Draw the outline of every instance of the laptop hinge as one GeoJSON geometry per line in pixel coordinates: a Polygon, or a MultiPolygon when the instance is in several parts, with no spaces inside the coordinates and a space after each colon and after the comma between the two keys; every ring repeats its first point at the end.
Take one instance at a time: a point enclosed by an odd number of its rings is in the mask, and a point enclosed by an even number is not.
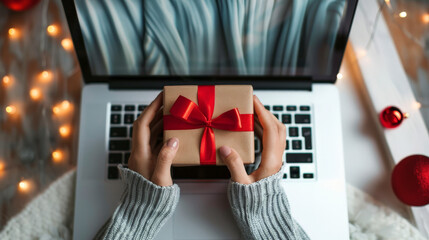
{"type": "Polygon", "coordinates": [[[162,89],[166,85],[226,85],[228,84],[233,85],[248,84],[252,85],[255,90],[293,90],[312,91],[312,81],[306,78],[293,80],[288,80],[277,78],[271,78],[267,79],[251,77],[246,79],[215,79],[211,80],[207,79],[189,80],[171,80],[173,79],[164,80],[160,79],[156,81],[140,80],[135,80],[129,81],[125,80],[121,81],[120,80],[114,81],[109,81],[109,90],[120,90],[153,89],[162,89]]]}

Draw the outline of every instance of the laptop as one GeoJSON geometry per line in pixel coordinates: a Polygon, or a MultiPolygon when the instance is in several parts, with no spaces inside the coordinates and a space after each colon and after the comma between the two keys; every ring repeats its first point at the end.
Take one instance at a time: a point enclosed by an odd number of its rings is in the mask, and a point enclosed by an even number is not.
{"type": "MultiPolygon", "coordinates": [[[[128,0],[120,1],[98,0],[62,0],[85,84],[82,91],[74,217],[74,239],[91,239],[112,214],[117,205],[123,190],[117,168],[118,163],[127,167],[132,137],[132,123],[166,85],[178,85],[251,84],[260,100],[287,128],[286,147],[284,151],[284,170],[281,184],[287,195],[293,217],[299,222],[311,239],[349,239],[339,95],[334,83],[341,64],[353,18],[357,0],[296,1],[284,0],[251,1],[195,0],[128,0]]],[[[159,232],[155,239],[242,239],[232,215],[226,195],[229,173],[225,166],[201,166],[173,167],[171,171],[174,180],[181,188],[180,201],[174,214],[159,232]]],[[[255,164],[246,166],[248,173],[257,168],[263,146],[259,139],[255,138],[255,164]]]]}

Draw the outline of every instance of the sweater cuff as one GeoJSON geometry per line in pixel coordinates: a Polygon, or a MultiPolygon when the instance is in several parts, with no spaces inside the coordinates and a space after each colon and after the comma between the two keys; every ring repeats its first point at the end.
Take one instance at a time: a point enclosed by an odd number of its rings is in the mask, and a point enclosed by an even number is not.
{"type": "Polygon", "coordinates": [[[125,186],[123,194],[119,204],[105,230],[104,229],[103,239],[114,239],[118,238],[125,239],[152,239],[172,214],[177,206],[180,194],[180,190],[177,184],[167,187],[159,186],[148,180],[138,173],[129,169],[119,166],[120,173],[122,181],[125,186]]]}
{"type": "Polygon", "coordinates": [[[229,185],[229,189],[232,190],[236,190],[240,189],[246,191],[264,191],[260,194],[262,195],[271,194],[275,194],[283,191],[279,183],[282,178],[284,170],[284,164],[277,173],[250,184],[242,184],[231,180],[229,185]]]}
{"type": "Polygon", "coordinates": [[[275,174],[251,184],[242,184],[231,181],[228,188],[228,197],[231,207],[233,215],[245,239],[308,239],[308,237],[296,221],[291,216],[288,200],[284,191],[280,184],[280,180],[282,176],[284,165],[279,172],[275,174]]]}

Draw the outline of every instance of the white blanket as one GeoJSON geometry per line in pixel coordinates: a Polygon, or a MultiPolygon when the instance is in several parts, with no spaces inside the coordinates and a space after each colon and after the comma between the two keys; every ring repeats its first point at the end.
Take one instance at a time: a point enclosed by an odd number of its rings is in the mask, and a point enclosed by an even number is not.
{"type": "MultiPolygon", "coordinates": [[[[42,193],[26,206],[20,213],[10,220],[0,234],[0,239],[4,240],[29,239],[40,239],[44,240],[57,239],[71,239],[73,230],[73,218],[74,196],[76,172],[72,170],[61,177],[57,180],[42,193]]],[[[406,239],[413,240],[425,240],[419,231],[406,220],[389,208],[378,202],[368,195],[348,184],[347,191],[350,238],[353,240],[402,240],[406,239]]]]}

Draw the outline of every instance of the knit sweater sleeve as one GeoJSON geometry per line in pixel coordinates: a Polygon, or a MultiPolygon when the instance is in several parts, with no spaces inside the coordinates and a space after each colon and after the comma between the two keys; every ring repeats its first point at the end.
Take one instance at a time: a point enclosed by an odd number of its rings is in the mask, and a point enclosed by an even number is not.
{"type": "Polygon", "coordinates": [[[280,180],[282,176],[282,171],[278,171],[280,172],[251,184],[246,185],[231,181],[228,188],[228,197],[234,217],[245,239],[309,239],[306,233],[291,215],[289,204],[285,193],[280,184],[280,180]]]}
{"type": "Polygon", "coordinates": [[[146,179],[141,175],[131,170],[125,168],[119,167],[122,180],[125,188],[118,206],[113,215],[99,231],[94,239],[153,239],[163,225],[173,213],[178,203],[180,192],[179,187],[175,184],[168,187],[161,187],[153,183],[146,179]]]}

